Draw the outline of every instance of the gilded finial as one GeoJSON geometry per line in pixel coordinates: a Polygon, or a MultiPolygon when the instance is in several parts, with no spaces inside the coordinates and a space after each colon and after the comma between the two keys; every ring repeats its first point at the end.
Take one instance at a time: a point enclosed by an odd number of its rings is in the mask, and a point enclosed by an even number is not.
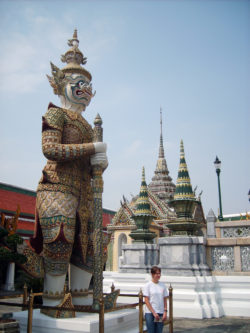
{"type": "Polygon", "coordinates": [[[184,149],[183,141],[181,138],[180,147],[180,157],[181,157],[185,158],[185,154],[184,149]]]}
{"type": "Polygon", "coordinates": [[[76,39],[77,39],[77,29],[74,30],[73,38],[76,39]]]}
{"type": "Polygon", "coordinates": [[[160,140],[159,153],[159,157],[160,159],[164,158],[164,152],[163,143],[162,128],[162,109],[160,106],[160,140]]]}
{"type": "Polygon", "coordinates": [[[79,41],[77,35],[77,29],[75,29],[73,34],[73,38],[68,40],[68,44],[69,46],[77,48],[79,44],[79,41]]]}
{"type": "Polygon", "coordinates": [[[142,172],[142,182],[145,182],[145,169],[143,165],[142,172]]]}

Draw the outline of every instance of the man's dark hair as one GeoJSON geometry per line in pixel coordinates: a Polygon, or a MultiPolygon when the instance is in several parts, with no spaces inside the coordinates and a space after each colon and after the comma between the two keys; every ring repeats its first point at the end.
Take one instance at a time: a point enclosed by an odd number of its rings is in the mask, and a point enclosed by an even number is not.
{"type": "Polygon", "coordinates": [[[162,273],[161,272],[161,268],[160,268],[157,266],[153,266],[151,269],[151,274],[153,275],[157,273],[158,272],[162,273]]]}

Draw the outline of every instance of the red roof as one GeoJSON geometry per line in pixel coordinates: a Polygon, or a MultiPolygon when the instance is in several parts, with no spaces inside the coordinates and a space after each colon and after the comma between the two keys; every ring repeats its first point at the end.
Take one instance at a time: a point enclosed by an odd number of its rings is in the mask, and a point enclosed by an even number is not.
{"type": "MultiPolygon", "coordinates": [[[[18,204],[21,212],[20,217],[27,217],[34,218],[35,212],[36,192],[6,184],[0,182],[0,211],[3,211],[5,213],[14,213],[17,209],[18,204]]],[[[103,208],[103,227],[105,227],[112,222],[111,221],[115,214],[115,211],[108,210],[103,208]]],[[[19,220],[18,229],[33,230],[32,223],[19,220]]]]}
{"type": "Polygon", "coordinates": [[[111,224],[111,221],[115,214],[115,212],[111,213],[110,211],[110,213],[105,211],[105,208],[103,211],[103,227],[107,227],[108,224],[111,224]]]}
{"type": "Polygon", "coordinates": [[[15,212],[17,209],[18,204],[20,206],[21,214],[23,215],[30,214],[34,215],[35,213],[35,207],[36,197],[35,192],[26,190],[1,183],[0,184],[0,210],[8,211],[11,212],[15,212]]]}

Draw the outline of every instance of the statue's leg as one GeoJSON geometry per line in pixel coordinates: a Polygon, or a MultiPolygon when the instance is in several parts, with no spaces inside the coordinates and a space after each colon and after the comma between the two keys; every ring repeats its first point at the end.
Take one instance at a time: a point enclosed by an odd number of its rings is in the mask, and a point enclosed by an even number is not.
{"type": "Polygon", "coordinates": [[[66,274],[68,269],[73,244],[67,243],[65,239],[61,240],[60,239],[50,243],[44,244],[43,255],[44,260],[45,276],[44,281],[43,304],[45,306],[57,306],[59,309],[49,309],[43,308],[41,312],[49,316],[59,318],[69,318],[75,317],[75,312],[72,308],[73,306],[70,294],[65,293],[64,287],[66,274]]]}
{"type": "Polygon", "coordinates": [[[49,293],[45,294],[43,298],[43,305],[48,306],[55,306],[59,304],[63,299],[63,297],[62,290],[63,292],[65,282],[66,274],[60,275],[55,276],[48,273],[45,274],[44,283],[44,292],[54,290],[53,291],[53,293],[50,298],[49,293]],[[55,296],[57,295],[58,297],[55,296]]]}
{"type": "MultiPolygon", "coordinates": [[[[83,305],[88,304],[87,296],[90,282],[91,280],[92,274],[84,270],[79,268],[71,263],[70,268],[70,286],[72,297],[72,301],[74,305],[83,305]]],[[[92,303],[92,299],[90,303],[91,305],[92,303]]]]}
{"type": "MultiPolygon", "coordinates": [[[[62,304],[64,297],[64,289],[65,279],[68,269],[74,240],[75,232],[76,215],[77,199],[70,194],[57,192],[38,192],[37,199],[37,209],[39,214],[39,218],[43,236],[43,255],[45,275],[44,281],[43,300],[43,305],[50,306],[54,306],[62,304]]],[[[47,314],[53,316],[55,312],[51,311],[51,314],[47,310],[47,314]]]]}
{"type": "Polygon", "coordinates": [[[93,228],[93,221],[92,217],[93,213],[93,204],[91,194],[91,189],[90,184],[84,183],[82,186],[82,190],[79,199],[79,203],[77,209],[77,225],[76,229],[77,231],[76,240],[71,258],[70,273],[70,288],[72,296],[72,301],[74,305],[79,305],[92,304],[92,297],[90,301],[87,296],[90,282],[92,277],[93,263],[92,253],[93,243],[92,245],[93,237],[93,233],[91,229],[93,228]]]}
{"type": "Polygon", "coordinates": [[[60,304],[64,298],[64,289],[66,274],[67,274],[70,257],[72,250],[72,246],[73,245],[61,240],[56,240],[56,241],[49,243],[44,244],[43,253],[44,264],[45,272],[44,282],[43,301],[43,305],[52,306],[60,304]]]}

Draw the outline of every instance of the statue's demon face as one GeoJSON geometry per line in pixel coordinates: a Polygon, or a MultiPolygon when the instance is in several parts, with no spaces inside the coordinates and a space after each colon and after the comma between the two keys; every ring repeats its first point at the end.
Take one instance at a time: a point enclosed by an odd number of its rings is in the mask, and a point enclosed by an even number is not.
{"type": "Polygon", "coordinates": [[[66,78],[67,82],[64,89],[65,97],[71,103],[79,105],[82,105],[84,110],[87,106],[88,106],[93,96],[92,91],[92,85],[86,77],[82,75],[74,74],[70,74],[72,75],[66,75],[66,78]]]}

